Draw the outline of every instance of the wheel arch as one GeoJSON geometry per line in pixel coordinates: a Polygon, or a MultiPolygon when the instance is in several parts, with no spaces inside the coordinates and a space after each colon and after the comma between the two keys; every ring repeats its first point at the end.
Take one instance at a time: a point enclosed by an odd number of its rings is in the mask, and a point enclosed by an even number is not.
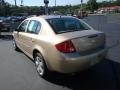
{"type": "Polygon", "coordinates": [[[44,51],[40,48],[37,47],[33,49],[33,54],[32,52],[33,56],[33,60],[35,58],[35,54],[38,53],[40,53],[42,56],[48,69],[49,69],[50,66],[47,60],[47,58],[44,51]]]}

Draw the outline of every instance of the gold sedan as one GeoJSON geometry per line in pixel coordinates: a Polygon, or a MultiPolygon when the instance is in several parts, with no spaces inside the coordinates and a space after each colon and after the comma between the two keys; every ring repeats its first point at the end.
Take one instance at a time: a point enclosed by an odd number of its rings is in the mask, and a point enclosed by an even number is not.
{"type": "Polygon", "coordinates": [[[104,59],[107,54],[107,49],[105,45],[105,34],[102,32],[94,30],[93,28],[83,21],[71,16],[39,16],[37,17],[32,17],[27,19],[23,21],[13,33],[13,37],[14,37],[13,41],[13,45],[15,49],[16,50],[20,49],[21,50],[27,55],[35,61],[35,65],[39,75],[43,77],[48,75],[49,71],[55,71],[63,73],[71,73],[80,71],[92,66],[104,59]]]}

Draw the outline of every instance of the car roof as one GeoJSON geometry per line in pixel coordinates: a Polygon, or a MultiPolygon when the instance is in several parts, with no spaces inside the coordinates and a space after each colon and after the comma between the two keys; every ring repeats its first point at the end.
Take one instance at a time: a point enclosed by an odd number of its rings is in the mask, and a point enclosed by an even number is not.
{"type": "Polygon", "coordinates": [[[38,16],[30,17],[30,19],[37,18],[49,19],[56,18],[74,18],[76,17],[69,16],[57,15],[40,15],[42,16],[38,16]]]}
{"type": "Polygon", "coordinates": [[[42,15],[44,16],[39,16],[45,19],[49,19],[56,18],[72,18],[72,16],[68,16],[58,15],[42,15]]]}

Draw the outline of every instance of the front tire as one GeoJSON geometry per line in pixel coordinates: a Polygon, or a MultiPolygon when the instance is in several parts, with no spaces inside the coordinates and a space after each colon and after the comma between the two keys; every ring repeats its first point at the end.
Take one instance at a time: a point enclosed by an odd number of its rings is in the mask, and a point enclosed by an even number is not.
{"type": "Polygon", "coordinates": [[[19,49],[16,44],[15,40],[13,39],[12,43],[13,41],[13,47],[15,51],[19,51],[19,49]]]}
{"type": "Polygon", "coordinates": [[[44,59],[40,53],[36,53],[35,56],[34,60],[35,58],[35,66],[38,73],[41,77],[46,78],[48,76],[49,72],[48,70],[45,62],[44,59]]]}

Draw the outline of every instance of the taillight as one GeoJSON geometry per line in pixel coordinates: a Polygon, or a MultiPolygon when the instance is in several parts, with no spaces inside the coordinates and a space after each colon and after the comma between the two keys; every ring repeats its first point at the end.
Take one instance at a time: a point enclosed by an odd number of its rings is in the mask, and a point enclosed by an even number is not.
{"type": "Polygon", "coordinates": [[[71,53],[76,51],[74,46],[72,42],[70,41],[71,40],[67,41],[60,43],[54,46],[56,47],[58,51],[65,53],[71,53]]]}

